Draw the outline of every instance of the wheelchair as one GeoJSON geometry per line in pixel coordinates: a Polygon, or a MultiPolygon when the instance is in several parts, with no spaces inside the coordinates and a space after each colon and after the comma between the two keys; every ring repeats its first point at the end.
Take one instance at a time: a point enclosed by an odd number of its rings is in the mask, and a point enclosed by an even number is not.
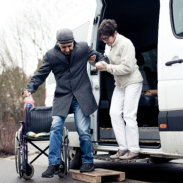
{"type": "MultiPolygon", "coordinates": [[[[34,174],[34,168],[32,164],[42,155],[44,155],[48,157],[48,155],[46,151],[49,147],[49,145],[43,149],[42,149],[35,144],[36,141],[49,141],[50,131],[52,119],[51,114],[52,107],[30,107],[26,106],[25,109],[25,121],[20,121],[21,126],[15,135],[15,160],[16,170],[20,177],[21,178],[25,178],[23,179],[28,180],[32,178],[34,174]],[[29,143],[36,148],[39,152],[39,153],[33,160],[29,162],[29,156],[28,143],[29,143]],[[34,134],[44,134],[42,135],[37,137],[26,135],[31,133],[34,132],[34,134]]],[[[68,173],[69,169],[69,146],[68,131],[65,126],[63,129],[62,143],[61,150],[61,161],[58,175],[61,179],[62,178],[68,173]]]]}

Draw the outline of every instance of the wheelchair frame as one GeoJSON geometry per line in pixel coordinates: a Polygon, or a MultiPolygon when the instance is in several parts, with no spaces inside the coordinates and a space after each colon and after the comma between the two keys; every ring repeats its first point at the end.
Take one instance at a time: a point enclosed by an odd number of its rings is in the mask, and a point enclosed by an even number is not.
{"type": "MultiPolygon", "coordinates": [[[[35,138],[26,136],[26,132],[32,131],[37,133],[44,132],[50,132],[51,124],[52,121],[51,116],[51,107],[30,107],[26,106],[25,109],[25,121],[20,121],[21,126],[17,132],[16,131],[15,140],[15,160],[16,170],[20,177],[21,179],[22,177],[26,180],[28,180],[32,178],[34,174],[34,168],[32,164],[35,161],[42,155],[44,155],[48,157],[48,155],[46,151],[49,147],[49,145],[43,149],[39,148],[34,142],[39,141],[49,141],[49,136],[35,138]],[[39,154],[30,162],[28,160],[28,143],[29,143],[37,149],[39,150],[39,154]],[[45,123],[46,127],[43,127],[45,123]],[[37,115],[36,113],[37,110],[37,115]],[[36,121],[37,123],[34,122],[36,121]]],[[[68,131],[65,126],[63,129],[62,143],[61,150],[61,159],[60,170],[58,174],[59,177],[62,178],[68,173],[69,169],[69,146],[68,131]]]]}

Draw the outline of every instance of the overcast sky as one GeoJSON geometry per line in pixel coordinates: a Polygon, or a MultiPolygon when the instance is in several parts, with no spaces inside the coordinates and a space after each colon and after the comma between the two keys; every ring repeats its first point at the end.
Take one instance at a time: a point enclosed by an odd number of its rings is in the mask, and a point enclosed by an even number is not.
{"type": "MultiPolygon", "coordinates": [[[[49,34],[47,38],[44,37],[44,43],[42,47],[44,52],[55,44],[55,35],[57,30],[61,28],[66,27],[73,29],[77,27],[83,23],[88,21],[92,22],[95,11],[96,4],[95,0],[0,0],[0,32],[2,37],[8,40],[13,47],[13,40],[12,36],[17,24],[20,31],[21,29],[21,35],[25,37],[25,42],[29,40],[26,39],[26,35],[28,35],[30,29],[26,30],[29,26],[27,20],[32,22],[32,26],[37,25],[36,29],[37,27],[39,30],[39,25],[36,24],[38,19],[40,23],[40,29],[46,27],[49,29],[49,34]]],[[[37,66],[35,54],[35,49],[34,51],[30,46],[29,49],[26,49],[25,58],[27,58],[25,62],[24,68],[29,75],[33,73],[37,66]]],[[[16,48],[13,48],[12,51],[14,56],[19,60],[16,54],[16,48]]],[[[17,63],[20,65],[22,63],[17,63]]]]}

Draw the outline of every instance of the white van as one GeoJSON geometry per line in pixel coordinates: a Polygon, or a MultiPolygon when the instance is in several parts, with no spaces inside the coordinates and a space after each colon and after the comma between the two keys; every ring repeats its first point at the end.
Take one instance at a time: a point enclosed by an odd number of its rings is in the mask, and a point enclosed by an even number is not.
{"type": "MultiPolygon", "coordinates": [[[[135,46],[137,62],[143,77],[143,91],[139,103],[137,118],[139,128],[140,142],[140,156],[147,157],[160,162],[176,158],[183,158],[183,1],[181,0],[97,0],[97,7],[93,25],[92,42],[92,47],[96,50],[102,53],[104,52],[104,43],[98,39],[97,31],[100,24],[103,19],[115,19],[118,25],[118,32],[131,40],[135,46]]],[[[95,158],[108,159],[109,155],[117,151],[118,148],[111,124],[109,113],[110,104],[114,86],[114,81],[113,76],[106,72],[100,72],[93,70],[93,66],[89,66],[88,70],[93,88],[93,92],[98,103],[98,109],[95,113],[91,115],[91,128],[93,151],[96,155],[95,158]],[[98,151],[108,152],[107,156],[101,155],[97,155],[98,151]]],[[[70,155],[72,156],[79,146],[77,133],[69,129],[69,139],[71,151],[70,155]]]]}

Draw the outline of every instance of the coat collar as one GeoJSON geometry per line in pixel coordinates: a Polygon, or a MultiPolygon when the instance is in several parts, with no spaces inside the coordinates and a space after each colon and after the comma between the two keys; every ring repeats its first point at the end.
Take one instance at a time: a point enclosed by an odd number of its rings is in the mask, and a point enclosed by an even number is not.
{"type": "MultiPolygon", "coordinates": [[[[67,61],[66,57],[61,51],[58,45],[56,44],[54,48],[55,48],[55,54],[60,60],[61,61],[67,64],[69,64],[68,59],[67,61]]],[[[76,42],[74,42],[74,48],[72,52],[71,51],[71,56],[70,63],[73,61],[75,54],[78,48],[78,43],[76,42]]]]}
{"type": "Polygon", "coordinates": [[[56,57],[59,58],[60,61],[66,64],[69,64],[66,58],[65,57],[65,56],[61,51],[58,45],[56,44],[54,48],[54,52],[56,57]]]}
{"type": "Polygon", "coordinates": [[[74,48],[72,52],[71,53],[71,58],[70,63],[72,63],[74,59],[74,55],[75,56],[79,46],[77,42],[74,42],[74,48]]]}

